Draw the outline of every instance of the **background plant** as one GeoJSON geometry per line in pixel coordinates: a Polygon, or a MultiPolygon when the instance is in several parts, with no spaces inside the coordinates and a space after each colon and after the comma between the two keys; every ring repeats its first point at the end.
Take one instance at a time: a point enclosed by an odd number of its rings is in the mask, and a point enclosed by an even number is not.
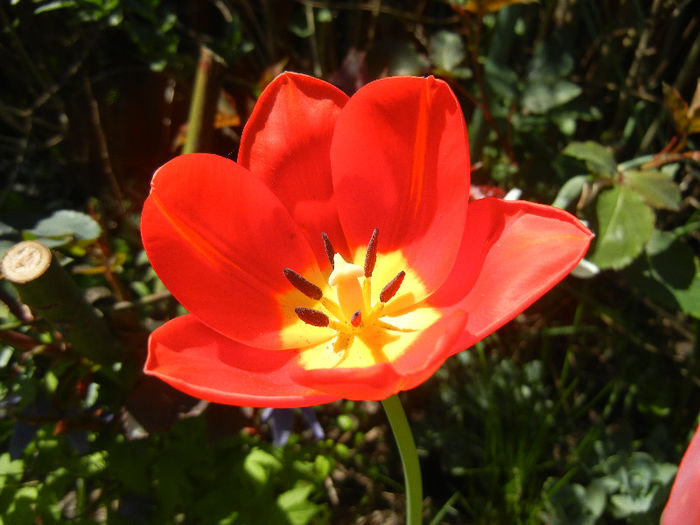
{"type": "Polygon", "coordinates": [[[698,19],[691,1],[644,0],[601,2],[550,0],[537,3],[502,1],[344,2],[322,1],[212,1],[183,5],[165,0],[112,2],[16,0],[0,7],[2,74],[0,104],[0,251],[25,238],[49,243],[91,303],[100,310],[126,352],[120,362],[99,366],[75,354],[57,330],[23,308],[8,282],[0,280],[0,440],[0,515],[6,523],[173,523],[388,523],[401,518],[402,501],[386,494],[400,492],[400,470],[383,417],[372,403],[338,403],[316,409],[328,439],[316,443],[297,417],[291,442],[275,449],[256,412],[195,402],[139,375],[148,331],[182,310],[164,290],[141,251],[137,219],[153,170],[183,147],[195,70],[203,45],[215,52],[222,67],[216,79],[206,150],[235,157],[239,132],[261,87],[285,67],[330,79],[349,93],[382,74],[434,74],[447,79],[459,97],[469,125],[474,180],[483,194],[521,187],[526,199],[557,204],[588,220],[598,237],[588,258],[603,271],[589,280],[570,279],[495,335],[446,364],[434,379],[404,397],[422,454],[429,519],[436,523],[576,523],[657,522],[673,473],[698,416],[698,185],[698,19]]]}

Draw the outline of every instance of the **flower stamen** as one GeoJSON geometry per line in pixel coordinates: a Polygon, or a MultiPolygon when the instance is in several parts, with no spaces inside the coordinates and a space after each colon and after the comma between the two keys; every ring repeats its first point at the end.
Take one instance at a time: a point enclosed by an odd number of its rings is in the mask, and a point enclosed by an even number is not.
{"type": "Polygon", "coordinates": [[[384,287],[380,293],[379,298],[382,303],[386,303],[392,298],[393,298],[398,291],[404,279],[405,275],[405,271],[402,270],[384,287]]]}
{"type": "Polygon", "coordinates": [[[310,325],[318,327],[328,327],[330,323],[329,317],[321,311],[306,307],[296,307],[294,311],[299,318],[304,322],[310,325]]]}
{"type": "Polygon", "coordinates": [[[364,274],[366,278],[371,277],[376,263],[377,255],[378,229],[379,228],[375,228],[373,232],[370,240],[367,247],[366,255],[364,265],[364,274]]]}
{"type": "Polygon", "coordinates": [[[295,288],[308,297],[315,300],[319,300],[323,297],[322,291],[320,288],[306,279],[301,275],[290,268],[286,268],[282,271],[288,280],[295,288]]]}
{"type": "Polygon", "coordinates": [[[334,256],[335,252],[333,247],[326,233],[322,232],[321,235],[323,240],[325,252],[330,262],[332,267],[334,268],[334,256]]]}
{"type": "Polygon", "coordinates": [[[372,293],[371,278],[376,262],[377,254],[378,228],[375,228],[369,241],[366,253],[364,267],[364,272],[365,278],[362,285],[363,304],[365,312],[371,310],[371,295],[372,293]]]}
{"type": "Polygon", "coordinates": [[[323,311],[307,307],[296,307],[295,312],[299,319],[308,325],[333,329],[336,333],[332,345],[333,352],[343,354],[341,361],[348,357],[344,352],[351,347],[356,337],[363,339],[378,337],[377,328],[391,332],[410,333],[415,329],[399,327],[381,320],[387,302],[394,298],[403,283],[406,272],[401,270],[380,292],[378,302],[373,305],[371,280],[377,261],[378,229],[374,229],[365,254],[364,267],[346,261],[341,254],[333,251],[333,246],[325,233],[321,233],[326,254],[332,263],[332,270],[328,278],[328,285],[334,289],[337,302],[324,295],[323,290],[290,268],[284,268],[284,275],[294,287],[308,297],[317,301],[323,311]]]}

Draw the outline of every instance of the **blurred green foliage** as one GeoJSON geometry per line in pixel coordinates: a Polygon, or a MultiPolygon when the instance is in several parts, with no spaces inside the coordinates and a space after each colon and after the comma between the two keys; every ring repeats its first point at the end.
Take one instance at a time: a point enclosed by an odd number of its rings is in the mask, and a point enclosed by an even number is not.
{"type": "Polygon", "coordinates": [[[149,266],[138,237],[139,212],[152,172],[181,148],[199,49],[207,45],[225,64],[208,151],[235,157],[240,133],[258,93],[283,68],[328,78],[349,94],[380,75],[433,73],[449,82],[461,102],[469,126],[473,184],[484,194],[521,188],[527,200],[553,203],[587,220],[597,235],[585,280],[570,278],[498,333],[452,359],[427,383],[404,396],[421,452],[429,523],[657,523],[681,454],[698,417],[698,331],[700,327],[700,184],[698,174],[700,117],[698,16],[691,0],[601,2],[546,0],[538,3],[489,1],[364,2],[216,0],[184,3],[167,0],[16,0],[0,6],[0,58],[3,64],[0,115],[0,253],[21,239],[38,239],[50,246],[129,352],[122,362],[102,367],[75,356],[58,331],[28,313],[4,279],[0,287],[0,524],[58,523],[389,523],[402,521],[401,470],[386,422],[376,404],[344,402],[316,408],[327,438],[318,442],[297,420],[289,444],[276,449],[257,411],[202,404],[140,375],[148,332],[182,311],[149,266]]]}

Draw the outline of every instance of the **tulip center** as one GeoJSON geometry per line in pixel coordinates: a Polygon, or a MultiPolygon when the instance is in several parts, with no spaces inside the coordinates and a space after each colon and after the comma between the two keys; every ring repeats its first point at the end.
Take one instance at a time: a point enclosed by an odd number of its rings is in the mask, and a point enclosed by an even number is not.
{"type": "Polygon", "coordinates": [[[321,289],[293,270],[286,268],[284,274],[293,286],[309,297],[318,301],[320,308],[296,307],[295,314],[306,324],[317,327],[328,327],[336,331],[333,343],[333,351],[340,352],[348,349],[356,337],[375,339],[385,332],[413,332],[414,330],[394,326],[381,319],[386,305],[397,294],[405,276],[405,271],[401,271],[380,291],[378,303],[372,304],[372,276],[377,258],[377,248],[378,230],[375,229],[367,247],[364,266],[349,263],[338,253],[334,251],[327,236],[323,234],[324,245],[333,269],[328,279],[328,285],[336,291],[337,302],[323,294],[321,289]]]}

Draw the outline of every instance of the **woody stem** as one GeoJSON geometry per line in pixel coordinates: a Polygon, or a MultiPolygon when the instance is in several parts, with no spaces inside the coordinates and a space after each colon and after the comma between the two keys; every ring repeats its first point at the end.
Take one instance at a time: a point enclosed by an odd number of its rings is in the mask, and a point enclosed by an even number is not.
{"type": "Polygon", "coordinates": [[[394,395],[382,401],[383,406],[386,413],[398,447],[403,467],[406,491],[406,508],[407,512],[406,525],[420,525],[422,517],[422,502],[423,502],[421,473],[415,444],[407,418],[398,395],[394,395]]]}

